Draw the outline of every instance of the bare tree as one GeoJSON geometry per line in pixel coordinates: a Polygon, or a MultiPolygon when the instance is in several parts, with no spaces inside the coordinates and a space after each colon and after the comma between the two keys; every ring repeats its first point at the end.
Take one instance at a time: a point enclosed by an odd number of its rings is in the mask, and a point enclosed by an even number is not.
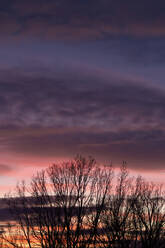
{"type": "Polygon", "coordinates": [[[102,235],[102,228],[103,226],[101,217],[104,211],[105,211],[106,203],[110,194],[111,194],[112,189],[112,185],[113,175],[112,167],[111,165],[109,166],[102,166],[101,168],[97,168],[94,173],[93,175],[94,179],[94,185],[93,200],[91,208],[92,211],[89,213],[88,218],[87,226],[89,226],[90,232],[88,246],[89,248],[91,241],[93,245],[93,246],[97,248],[98,243],[104,247],[104,239],[102,235]]]}
{"type": "Polygon", "coordinates": [[[65,239],[68,247],[85,247],[86,238],[85,237],[86,235],[84,231],[85,225],[84,227],[86,211],[90,208],[91,203],[93,200],[94,187],[95,183],[95,179],[93,176],[94,170],[96,170],[95,166],[96,166],[95,160],[91,159],[87,160],[81,157],[77,157],[75,160],[70,163],[65,163],[61,166],[54,165],[49,168],[48,172],[50,179],[53,193],[58,199],[57,203],[59,208],[63,210],[63,226],[62,226],[65,239]]]}
{"type": "Polygon", "coordinates": [[[131,215],[132,205],[130,200],[132,195],[133,179],[129,176],[127,168],[125,162],[124,162],[117,177],[116,187],[115,185],[113,194],[110,194],[106,203],[106,207],[103,213],[102,218],[104,234],[105,238],[106,236],[107,246],[105,247],[113,247],[116,245],[122,248],[129,247],[130,244],[132,239],[132,230],[131,215]]]}
{"type": "Polygon", "coordinates": [[[148,248],[155,247],[164,247],[164,242],[165,212],[165,202],[164,193],[162,187],[162,185],[157,185],[151,182],[145,182],[140,176],[137,180],[135,197],[134,198],[133,202],[134,222],[133,220],[134,227],[138,232],[142,247],[148,248]]]}

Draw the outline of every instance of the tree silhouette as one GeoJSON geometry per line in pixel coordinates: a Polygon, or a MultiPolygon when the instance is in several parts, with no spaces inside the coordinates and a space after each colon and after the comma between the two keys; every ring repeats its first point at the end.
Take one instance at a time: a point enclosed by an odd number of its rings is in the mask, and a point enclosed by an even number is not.
{"type": "Polygon", "coordinates": [[[137,178],[137,179],[135,195],[133,199],[133,206],[132,210],[134,214],[134,221],[133,221],[135,230],[138,230],[139,235],[142,245],[143,248],[148,248],[153,247],[157,248],[160,247],[164,247],[163,241],[164,239],[165,216],[165,202],[164,193],[162,187],[162,185],[157,185],[151,182],[145,182],[141,177],[137,178]]]}
{"type": "Polygon", "coordinates": [[[117,175],[112,171],[112,166],[99,166],[93,158],[85,158],[78,155],[74,160],[53,165],[35,175],[27,186],[24,181],[16,187],[16,195],[9,195],[6,198],[7,203],[13,217],[14,222],[10,222],[7,228],[1,231],[1,240],[3,243],[0,247],[33,248],[33,247],[52,248],[81,248],[100,247],[111,248],[115,247],[124,248],[143,248],[164,247],[165,207],[165,201],[163,189],[161,186],[145,181],[140,177],[134,179],[130,177],[125,162],[121,166],[120,171],[117,175]]]}

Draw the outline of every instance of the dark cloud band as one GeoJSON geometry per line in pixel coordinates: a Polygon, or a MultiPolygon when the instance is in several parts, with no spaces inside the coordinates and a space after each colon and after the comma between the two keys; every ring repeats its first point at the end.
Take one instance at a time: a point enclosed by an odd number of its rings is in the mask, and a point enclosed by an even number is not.
{"type": "Polygon", "coordinates": [[[14,1],[6,1],[2,4],[1,15],[1,32],[4,35],[10,35],[23,38],[24,37],[36,37],[42,39],[58,39],[56,40],[65,39],[70,40],[79,39],[101,39],[109,36],[110,35],[124,35],[147,36],[164,36],[165,34],[164,26],[165,22],[164,10],[165,6],[164,1],[160,0],[159,2],[146,0],[144,1],[133,1],[127,0],[123,2],[122,0],[114,1],[101,0],[93,1],[77,1],[73,0],[68,2],[67,0],[60,1],[56,0],[42,1],[43,0],[23,1],[18,0],[14,1]]]}
{"type": "Polygon", "coordinates": [[[13,75],[6,73],[2,74],[0,86],[1,90],[0,96],[1,122],[1,136],[3,140],[3,144],[1,148],[1,153],[5,148],[10,152],[27,156],[38,157],[67,157],[74,156],[76,153],[91,154],[101,159],[113,159],[117,161],[127,160],[134,163],[131,165],[136,168],[138,160],[141,167],[145,162],[145,168],[150,169],[155,167],[155,163],[157,163],[157,168],[163,169],[165,136],[164,126],[165,122],[164,112],[165,108],[165,95],[164,91],[155,88],[144,86],[139,81],[133,83],[127,80],[117,78],[109,79],[109,81],[95,77],[80,74],[74,77],[61,76],[60,80],[52,77],[27,77],[22,71],[13,75]]]}

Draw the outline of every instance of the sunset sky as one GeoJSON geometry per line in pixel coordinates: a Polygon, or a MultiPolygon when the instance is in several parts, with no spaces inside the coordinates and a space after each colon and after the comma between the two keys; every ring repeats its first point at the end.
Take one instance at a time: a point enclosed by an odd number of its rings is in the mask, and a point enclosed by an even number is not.
{"type": "Polygon", "coordinates": [[[1,194],[12,188],[19,180],[29,178],[37,171],[50,165],[54,162],[72,158],[78,153],[86,156],[91,155],[100,163],[107,163],[111,161],[115,166],[119,166],[123,160],[127,161],[129,168],[135,173],[139,173],[153,180],[161,181],[165,180],[165,0],[143,0],[47,0],[1,0],[0,5],[0,190],[1,194]]]}

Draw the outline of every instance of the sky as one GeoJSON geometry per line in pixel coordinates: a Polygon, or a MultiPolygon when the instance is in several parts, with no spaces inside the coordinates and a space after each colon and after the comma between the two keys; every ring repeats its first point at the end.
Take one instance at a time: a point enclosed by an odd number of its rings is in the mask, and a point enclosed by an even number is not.
{"type": "Polygon", "coordinates": [[[76,154],[91,155],[100,163],[113,163],[117,168],[123,161],[127,161],[129,169],[159,182],[164,181],[165,177],[165,72],[165,2],[152,0],[114,0],[30,0],[26,1],[18,0],[2,0],[0,4],[0,194],[12,188],[19,180],[29,178],[39,170],[48,166],[55,162],[73,158],[76,154]]]}

